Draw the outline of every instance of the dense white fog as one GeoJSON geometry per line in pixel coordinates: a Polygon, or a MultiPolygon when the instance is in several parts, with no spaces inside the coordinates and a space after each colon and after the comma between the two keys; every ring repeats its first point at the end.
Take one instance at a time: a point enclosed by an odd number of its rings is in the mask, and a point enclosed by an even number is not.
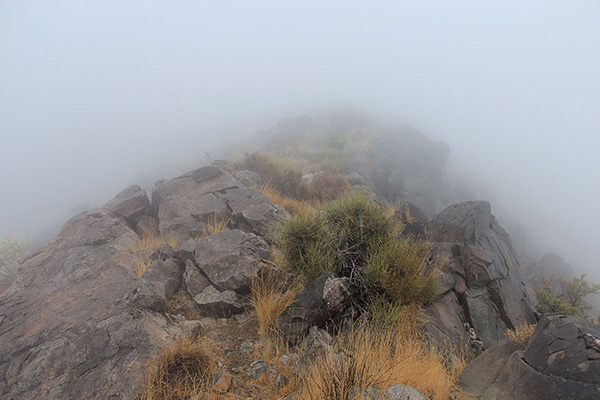
{"type": "Polygon", "coordinates": [[[494,206],[502,221],[519,221],[541,245],[542,251],[555,250],[576,269],[600,280],[598,237],[600,222],[600,130],[600,5],[597,1],[419,2],[341,2],[43,1],[4,1],[0,3],[0,178],[3,190],[0,199],[0,235],[43,236],[80,209],[101,205],[128,184],[139,183],[150,187],[154,179],[171,176],[205,162],[204,151],[212,151],[289,116],[315,115],[324,110],[348,106],[363,110],[385,126],[404,122],[449,145],[453,164],[493,190],[494,206]]]}

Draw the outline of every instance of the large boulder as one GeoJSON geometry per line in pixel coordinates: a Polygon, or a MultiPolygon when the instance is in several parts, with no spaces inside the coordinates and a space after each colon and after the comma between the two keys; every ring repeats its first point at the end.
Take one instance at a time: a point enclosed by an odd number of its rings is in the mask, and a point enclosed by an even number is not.
{"type": "Polygon", "coordinates": [[[538,400],[542,399],[561,400],[584,400],[600,398],[600,327],[581,318],[559,314],[551,314],[542,318],[523,352],[523,346],[506,341],[499,342],[476,359],[462,372],[459,381],[463,390],[474,395],[482,394],[479,398],[483,400],[538,400]]]}
{"type": "Polygon", "coordinates": [[[129,250],[138,240],[136,233],[118,216],[109,210],[99,209],[76,215],[64,225],[58,237],[25,259],[16,282],[0,298],[0,397],[8,399],[25,398],[48,399],[92,399],[101,398],[132,399],[141,383],[146,362],[172,334],[180,333],[180,328],[169,323],[166,318],[150,309],[162,309],[167,296],[173,292],[181,280],[181,267],[168,262],[160,262],[150,267],[148,279],[137,281],[134,257],[129,250]],[[139,293],[144,293],[137,304],[131,300],[139,293]]]}
{"type": "MultiPolygon", "coordinates": [[[[461,307],[461,319],[475,331],[474,335],[488,348],[503,337],[506,331],[527,323],[531,324],[536,322],[536,314],[532,307],[530,298],[520,271],[520,265],[509,236],[492,215],[489,203],[482,201],[472,201],[452,205],[434,217],[427,225],[428,231],[434,242],[434,255],[441,265],[441,273],[439,278],[440,300],[449,303],[445,294],[454,295],[461,307]]],[[[441,321],[438,317],[438,330],[446,333],[445,341],[452,342],[456,336],[462,337],[455,321],[441,321]]],[[[435,317],[435,302],[430,311],[435,317]]],[[[442,303],[441,308],[449,307],[442,303]]]]}
{"type": "Polygon", "coordinates": [[[270,259],[270,249],[268,244],[261,238],[251,233],[244,232],[240,230],[228,230],[205,237],[199,240],[195,249],[195,261],[213,286],[220,290],[231,290],[240,294],[248,294],[253,276],[259,274],[265,266],[265,260],[270,259]]]}
{"type": "Polygon", "coordinates": [[[227,171],[215,165],[210,165],[169,180],[160,181],[156,184],[152,194],[152,203],[158,218],[158,229],[161,234],[176,233],[183,237],[193,237],[200,236],[206,233],[209,226],[215,222],[225,223],[228,227],[237,228],[263,236],[269,240],[274,222],[281,218],[286,218],[290,216],[283,208],[273,205],[269,199],[257,189],[245,186],[227,171]]]}
{"type": "Polygon", "coordinates": [[[295,299],[294,303],[279,317],[277,323],[283,334],[292,345],[298,344],[311,326],[322,327],[330,320],[341,314],[349,305],[352,291],[348,278],[339,278],[332,270],[324,273],[303,290],[295,299]]]}
{"type": "Polygon", "coordinates": [[[131,185],[116,195],[117,196],[106,203],[103,208],[110,210],[121,216],[130,222],[134,223],[138,223],[145,214],[150,210],[151,204],[145,191],[138,185],[131,185]]]}

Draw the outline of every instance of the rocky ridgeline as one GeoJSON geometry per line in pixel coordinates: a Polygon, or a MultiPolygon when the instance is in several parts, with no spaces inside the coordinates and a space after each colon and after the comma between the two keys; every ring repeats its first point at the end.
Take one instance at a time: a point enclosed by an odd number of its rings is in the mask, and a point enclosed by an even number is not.
{"type": "MultiPolygon", "coordinates": [[[[214,164],[156,184],[150,197],[138,186],[128,187],[102,208],[79,214],[67,221],[56,238],[25,259],[15,283],[0,298],[0,398],[58,399],[134,398],[140,387],[147,361],[177,335],[198,333],[203,315],[226,318],[249,311],[247,299],[252,277],[269,267],[274,223],[290,215],[252,186],[260,178],[250,171],[229,172],[214,164]],[[182,238],[175,246],[162,245],[149,257],[150,263],[144,275],[138,280],[136,257],[132,250],[140,238],[151,233],[182,238]],[[204,235],[216,219],[227,222],[225,231],[204,235]]],[[[457,196],[444,182],[442,171],[448,149],[412,131],[403,135],[380,137],[370,149],[351,147],[348,154],[351,170],[347,175],[355,187],[369,191],[378,201],[405,201],[398,213],[407,221],[404,233],[432,238],[433,255],[439,266],[439,297],[425,309],[431,319],[426,328],[432,344],[444,349],[484,351],[465,371],[461,379],[465,391],[484,393],[483,399],[594,399],[600,388],[600,350],[597,346],[598,328],[576,318],[557,316],[544,317],[526,349],[502,340],[507,329],[537,320],[523,281],[521,265],[508,235],[495,219],[487,202],[471,201],[452,204],[457,196]]],[[[318,329],[347,315],[354,292],[347,279],[328,271],[305,288],[277,322],[291,344],[317,348],[326,342],[327,333],[318,329]]],[[[304,120],[284,123],[284,133],[313,132],[332,127],[304,120]]],[[[268,370],[266,362],[256,362],[247,368],[268,370]]],[[[392,391],[412,390],[399,385],[392,391]]],[[[267,134],[273,144],[278,134],[267,134]]]]}

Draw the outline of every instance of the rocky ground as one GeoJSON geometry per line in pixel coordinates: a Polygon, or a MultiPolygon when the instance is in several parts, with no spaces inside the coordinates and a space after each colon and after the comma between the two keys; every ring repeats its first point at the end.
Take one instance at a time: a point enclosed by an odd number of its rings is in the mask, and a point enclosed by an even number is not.
{"type": "MultiPolygon", "coordinates": [[[[258,321],[248,301],[253,277],[273,267],[274,224],[289,217],[289,213],[255,187],[260,177],[250,171],[235,171],[220,162],[156,184],[150,196],[137,185],[127,188],[101,208],[78,214],[66,222],[58,236],[23,261],[17,280],[0,297],[0,397],[7,399],[134,399],[140,392],[149,361],[178,336],[202,337],[218,364],[210,382],[214,397],[272,399],[294,396],[295,368],[302,368],[302,351],[328,346],[331,339],[321,328],[347,310],[354,292],[345,278],[326,272],[297,296],[293,305],[277,321],[290,347],[275,346],[258,333],[258,321]],[[141,253],[135,250],[143,237],[152,235],[162,238],[164,243],[141,253]]],[[[440,349],[464,349],[468,354],[479,355],[463,373],[460,380],[464,392],[483,393],[482,399],[600,399],[600,355],[598,327],[580,319],[558,315],[544,316],[526,348],[503,339],[507,330],[538,321],[524,277],[522,259],[513,248],[510,237],[492,215],[490,204],[484,201],[459,201],[461,196],[442,179],[448,148],[414,131],[387,132],[364,125],[336,124],[303,119],[284,122],[263,136],[263,148],[269,152],[281,145],[283,137],[322,137],[329,129],[377,132],[367,146],[348,145],[339,151],[347,162],[345,175],[355,188],[363,190],[380,203],[402,202],[399,213],[406,216],[405,234],[432,239],[432,256],[439,266],[437,299],[424,308],[429,320],[425,327],[431,346],[440,349]]],[[[385,394],[377,388],[358,388],[354,398],[364,392],[393,399],[426,398],[430,395],[402,386],[394,386],[385,394]]]]}

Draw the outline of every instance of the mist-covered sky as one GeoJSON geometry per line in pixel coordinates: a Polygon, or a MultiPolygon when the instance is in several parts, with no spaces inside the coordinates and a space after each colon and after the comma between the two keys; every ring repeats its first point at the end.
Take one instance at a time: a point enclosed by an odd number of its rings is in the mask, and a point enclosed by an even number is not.
{"type": "Polygon", "coordinates": [[[231,140],[267,127],[283,117],[317,113],[325,109],[352,106],[366,111],[384,124],[407,123],[451,147],[452,160],[494,190],[498,209],[507,210],[576,268],[600,279],[598,232],[600,222],[600,4],[596,1],[408,1],[380,2],[318,1],[273,2],[257,1],[1,1],[0,10],[0,236],[34,234],[67,218],[78,209],[102,204],[131,182],[149,185],[152,178],[173,176],[205,160],[204,151],[216,150],[231,140]]]}

